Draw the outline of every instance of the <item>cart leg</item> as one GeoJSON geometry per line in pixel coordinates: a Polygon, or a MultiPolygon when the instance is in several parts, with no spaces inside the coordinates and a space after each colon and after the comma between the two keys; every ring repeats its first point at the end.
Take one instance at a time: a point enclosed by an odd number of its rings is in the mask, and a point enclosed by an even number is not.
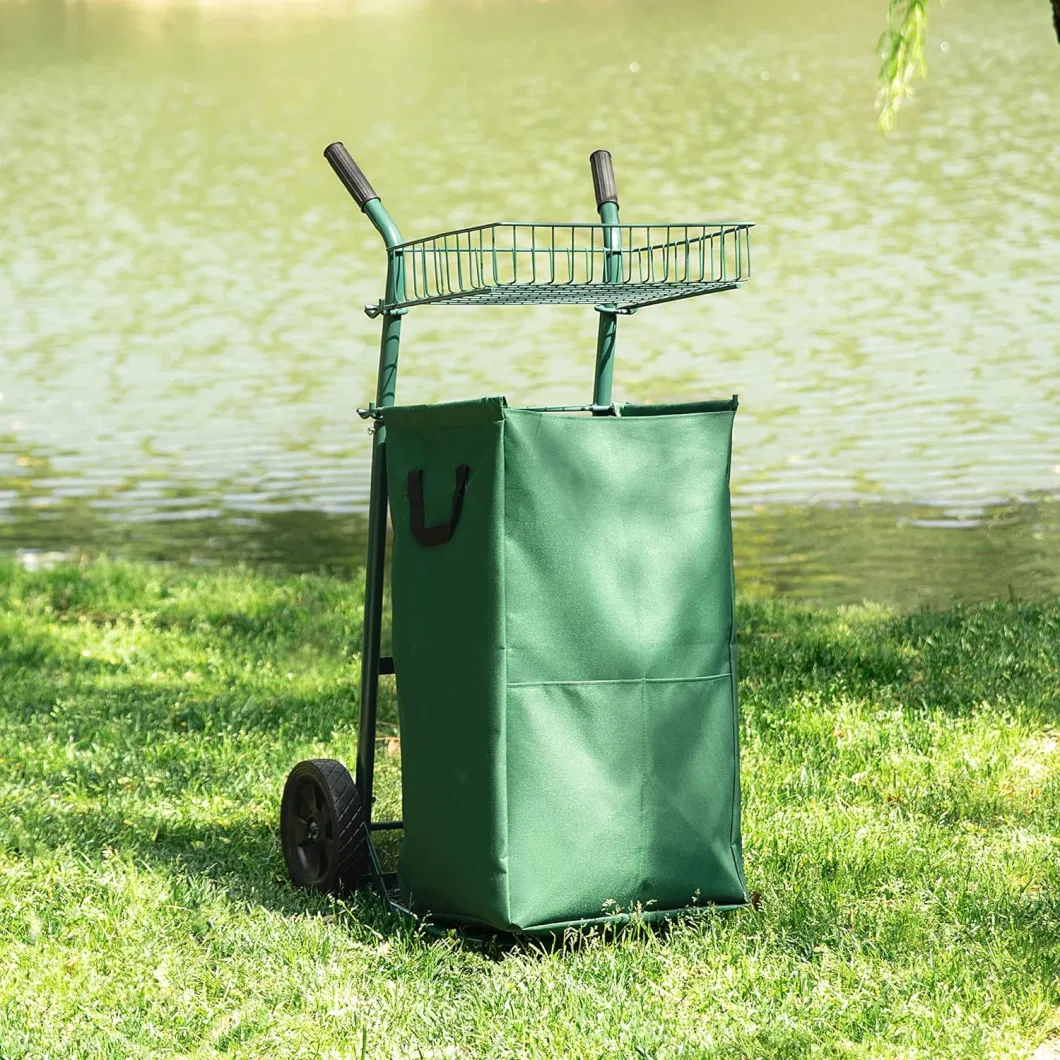
{"type": "Polygon", "coordinates": [[[373,448],[368,525],[368,540],[366,561],[360,694],[360,707],[356,783],[369,823],[372,818],[372,797],[382,615],[382,594],[384,574],[387,496],[385,473],[385,447],[377,442],[373,448]]]}
{"type": "MultiPolygon", "coordinates": [[[[373,801],[373,789],[387,517],[387,496],[384,428],[380,421],[374,427],[369,503],[359,713],[357,766],[355,780],[368,826],[367,842],[371,861],[371,872],[377,886],[386,894],[386,885],[371,838],[373,801]]],[[[388,311],[383,307],[396,305],[405,299],[404,266],[400,232],[363,173],[341,143],[332,143],[323,154],[346,188],[380,234],[387,249],[387,270],[385,296],[379,307],[366,307],[366,313],[374,318],[382,308],[382,330],[375,405],[379,408],[394,405],[397,374],[401,317],[406,311],[402,309],[388,311]]]]}
{"type": "MultiPolygon", "coordinates": [[[[377,422],[374,431],[369,505],[360,692],[360,706],[356,784],[370,825],[372,818],[373,783],[377,714],[387,517],[387,499],[385,444],[385,431],[381,422],[377,422]]],[[[394,404],[400,336],[401,315],[384,313],[383,320],[376,405],[383,407],[394,404]]],[[[393,274],[401,267],[392,260],[389,273],[393,274]]],[[[395,278],[388,274],[388,295],[395,278]]]]}

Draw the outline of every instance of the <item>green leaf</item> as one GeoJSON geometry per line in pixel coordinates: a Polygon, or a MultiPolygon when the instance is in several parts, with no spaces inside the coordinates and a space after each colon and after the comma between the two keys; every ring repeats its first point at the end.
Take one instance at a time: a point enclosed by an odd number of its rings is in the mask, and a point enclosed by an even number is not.
{"type": "Polygon", "coordinates": [[[876,46],[882,62],[878,74],[877,108],[879,113],[879,128],[885,132],[891,131],[895,124],[897,113],[903,101],[914,96],[913,81],[927,74],[926,45],[928,22],[927,0],[889,0],[887,25],[876,46]]]}

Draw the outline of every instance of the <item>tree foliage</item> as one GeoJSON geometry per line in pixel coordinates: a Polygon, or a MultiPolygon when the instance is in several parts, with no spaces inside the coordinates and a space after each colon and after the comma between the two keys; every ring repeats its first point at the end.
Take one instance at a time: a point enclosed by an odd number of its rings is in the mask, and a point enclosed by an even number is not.
{"type": "Polygon", "coordinates": [[[928,23],[927,0],[889,0],[887,26],[877,45],[882,63],[879,74],[879,90],[877,96],[877,107],[879,114],[879,126],[885,133],[893,130],[901,104],[914,95],[913,81],[927,73],[925,49],[928,23]]]}
{"type": "MultiPolygon", "coordinates": [[[[880,128],[886,133],[894,127],[899,109],[905,100],[914,97],[914,79],[926,76],[926,42],[928,23],[928,0],[888,0],[887,27],[880,39],[877,47],[881,60],[877,101],[880,128]]],[[[1060,0],[1051,0],[1054,27],[1060,42],[1060,0]]]]}

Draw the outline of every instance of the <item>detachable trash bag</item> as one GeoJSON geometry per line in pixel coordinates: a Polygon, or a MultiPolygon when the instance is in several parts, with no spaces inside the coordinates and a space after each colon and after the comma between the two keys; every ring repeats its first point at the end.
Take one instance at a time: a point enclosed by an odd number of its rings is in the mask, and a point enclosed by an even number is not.
{"type": "Polygon", "coordinates": [[[513,409],[497,397],[460,403],[383,408],[393,539],[392,575],[393,645],[401,724],[404,832],[397,879],[410,908],[439,920],[517,931],[549,931],[634,910],[663,915],[698,904],[740,904],[746,900],[741,851],[735,626],[729,487],[733,401],[669,406],[618,406],[614,417],[513,409]]]}

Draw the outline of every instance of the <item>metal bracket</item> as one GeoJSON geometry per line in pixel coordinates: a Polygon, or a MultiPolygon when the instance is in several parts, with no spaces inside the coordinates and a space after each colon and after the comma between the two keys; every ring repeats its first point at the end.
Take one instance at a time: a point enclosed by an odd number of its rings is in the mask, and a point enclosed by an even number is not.
{"type": "Polygon", "coordinates": [[[594,306],[594,310],[601,313],[605,312],[620,315],[632,315],[637,312],[637,307],[606,305],[600,304],[594,306]]]}
{"type": "Polygon", "coordinates": [[[359,417],[363,419],[378,419],[382,417],[374,402],[370,402],[367,408],[358,408],[356,411],[359,417]]]}
{"type": "Polygon", "coordinates": [[[406,315],[408,310],[404,308],[387,308],[382,300],[376,304],[369,304],[364,306],[364,312],[370,319],[374,319],[383,314],[393,317],[398,317],[406,315]]]}

